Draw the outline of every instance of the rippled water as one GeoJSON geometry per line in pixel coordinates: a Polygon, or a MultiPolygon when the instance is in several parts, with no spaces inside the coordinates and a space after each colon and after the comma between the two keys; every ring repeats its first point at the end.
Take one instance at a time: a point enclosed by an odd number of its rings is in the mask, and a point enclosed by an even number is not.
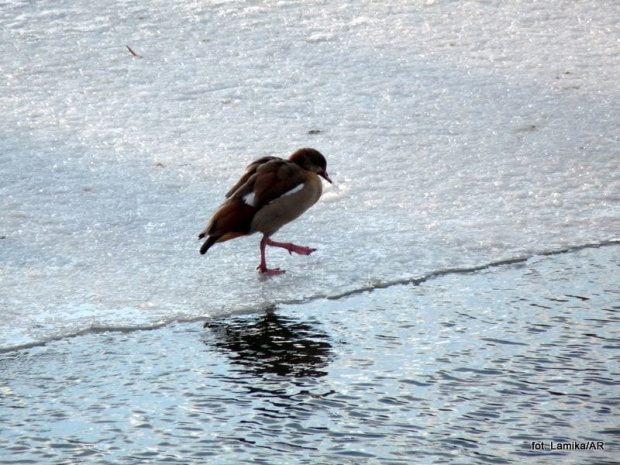
{"type": "Polygon", "coordinates": [[[467,273],[451,273],[416,284],[397,285],[335,299],[323,299],[206,321],[178,324],[154,330],[91,333],[1,355],[0,463],[326,463],[576,463],[617,463],[620,371],[619,287],[620,246],[610,246],[542,257],[467,273]],[[532,442],[552,443],[604,441],[604,450],[584,451],[532,450],[532,442]]]}

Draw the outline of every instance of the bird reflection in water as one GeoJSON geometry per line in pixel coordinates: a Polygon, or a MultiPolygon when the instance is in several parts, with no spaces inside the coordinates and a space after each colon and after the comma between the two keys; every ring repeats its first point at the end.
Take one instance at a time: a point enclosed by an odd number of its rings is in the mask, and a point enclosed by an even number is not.
{"type": "Polygon", "coordinates": [[[324,370],[328,365],[332,356],[332,347],[329,342],[329,336],[319,328],[320,322],[300,321],[295,318],[277,315],[272,307],[265,312],[258,315],[235,316],[205,323],[205,327],[211,331],[215,338],[213,345],[227,354],[233,364],[244,367],[247,371],[257,375],[272,374],[291,377],[319,377],[328,374],[324,370]]]}

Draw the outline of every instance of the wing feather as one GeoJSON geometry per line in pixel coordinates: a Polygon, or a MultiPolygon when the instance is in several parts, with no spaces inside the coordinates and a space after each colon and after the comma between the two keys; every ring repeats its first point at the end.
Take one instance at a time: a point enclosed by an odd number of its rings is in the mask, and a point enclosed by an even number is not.
{"type": "Polygon", "coordinates": [[[246,171],[233,187],[226,193],[225,197],[229,198],[241,187],[248,182],[248,181],[257,171],[260,167],[266,164],[270,161],[275,160],[281,160],[280,158],[271,156],[266,156],[258,159],[249,164],[246,168],[246,171]]]}
{"type": "Polygon", "coordinates": [[[253,192],[253,206],[259,209],[275,200],[286,193],[303,183],[305,180],[303,169],[296,164],[289,161],[274,157],[264,157],[249,165],[244,175],[227,195],[228,199],[244,198],[253,192]],[[257,162],[262,160],[262,164],[257,162]]]}

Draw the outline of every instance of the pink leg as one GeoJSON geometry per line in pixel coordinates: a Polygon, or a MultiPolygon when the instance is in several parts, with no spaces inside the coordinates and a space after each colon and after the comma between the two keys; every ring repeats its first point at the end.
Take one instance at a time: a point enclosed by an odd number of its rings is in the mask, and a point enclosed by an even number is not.
{"type": "Polygon", "coordinates": [[[271,246],[278,247],[286,249],[290,254],[295,253],[302,255],[309,255],[317,249],[300,246],[290,243],[285,243],[277,242],[273,241],[266,237],[265,244],[271,246]]]}
{"type": "Polygon", "coordinates": [[[269,240],[266,236],[263,236],[260,243],[261,261],[257,269],[259,273],[263,273],[269,275],[277,275],[285,272],[281,270],[279,268],[275,269],[268,269],[267,267],[265,253],[265,248],[269,240]]]}

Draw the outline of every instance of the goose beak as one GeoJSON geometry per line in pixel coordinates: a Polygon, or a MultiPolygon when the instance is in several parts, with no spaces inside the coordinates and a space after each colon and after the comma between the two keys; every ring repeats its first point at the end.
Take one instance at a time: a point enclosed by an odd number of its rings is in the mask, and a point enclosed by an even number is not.
{"type": "Polygon", "coordinates": [[[326,171],[319,175],[322,177],[327,181],[332,184],[333,184],[332,180],[330,178],[327,172],[326,171]]]}

